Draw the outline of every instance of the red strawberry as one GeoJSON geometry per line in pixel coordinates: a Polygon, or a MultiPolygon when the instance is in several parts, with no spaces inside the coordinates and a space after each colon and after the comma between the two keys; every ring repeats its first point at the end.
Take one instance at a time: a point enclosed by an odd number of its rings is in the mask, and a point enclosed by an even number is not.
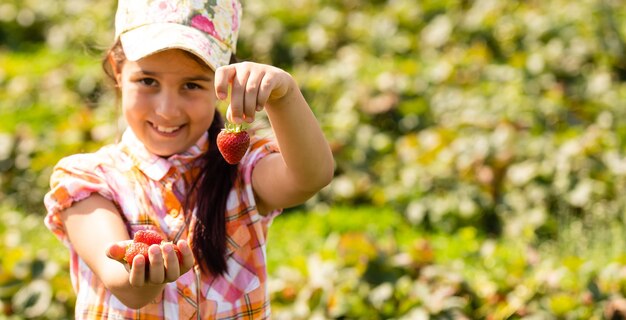
{"type": "Polygon", "coordinates": [[[230,164],[237,164],[245,154],[250,144],[250,138],[247,132],[239,125],[227,123],[225,128],[217,135],[217,145],[219,150],[226,161],[230,164]]]}
{"type": "Polygon", "coordinates": [[[138,230],[134,235],[134,242],[139,242],[147,244],[149,246],[153,244],[155,244],[159,245],[164,240],[162,236],[158,233],[156,231],[150,230],[138,230]]]}
{"type": "Polygon", "coordinates": [[[127,263],[132,265],[132,262],[135,256],[139,255],[143,255],[147,265],[149,262],[148,253],[149,245],[145,243],[139,242],[133,242],[127,247],[124,259],[127,263]]]}

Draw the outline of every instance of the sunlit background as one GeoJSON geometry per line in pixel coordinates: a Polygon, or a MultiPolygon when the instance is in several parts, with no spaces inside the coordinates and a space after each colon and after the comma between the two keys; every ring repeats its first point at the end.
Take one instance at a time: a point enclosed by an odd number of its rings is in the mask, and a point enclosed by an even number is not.
{"type": "MultiPolygon", "coordinates": [[[[277,319],[626,319],[626,151],[626,6],[620,0],[387,0],[294,0],[244,1],[243,25],[237,53],[239,59],[275,64],[294,74],[331,143],[336,161],[335,181],[305,205],[287,210],[276,219],[270,231],[268,251],[272,308],[277,319]]],[[[73,319],[74,296],[68,273],[68,252],[43,225],[43,195],[47,192],[50,170],[60,158],[78,152],[89,152],[115,140],[122,129],[114,93],[102,74],[101,59],[113,36],[114,0],[1,0],[0,5],[0,319],[73,319]]]]}

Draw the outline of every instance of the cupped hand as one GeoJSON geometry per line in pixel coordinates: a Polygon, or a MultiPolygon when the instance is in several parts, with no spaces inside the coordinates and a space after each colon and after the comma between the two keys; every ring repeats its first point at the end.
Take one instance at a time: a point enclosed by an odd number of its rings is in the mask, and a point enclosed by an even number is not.
{"type": "Polygon", "coordinates": [[[175,281],[183,274],[189,271],[194,266],[194,260],[192,251],[186,240],[179,240],[177,244],[166,242],[160,245],[151,245],[148,251],[148,261],[141,255],[135,256],[131,264],[127,263],[124,259],[126,248],[133,240],[124,240],[110,245],[107,249],[106,253],[108,257],[123,264],[129,273],[129,281],[132,286],[144,286],[150,284],[161,284],[175,281]],[[181,254],[181,258],[180,262],[175,251],[176,246],[181,254]]]}
{"type": "Polygon", "coordinates": [[[215,75],[215,87],[217,97],[221,100],[227,99],[228,93],[228,88],[231,87],[231,99],[226,116],[229,121],[239,124],[245,121],[249,123],[253,122],[255,117],[255,113],[261,111],[266,105],[278,100],[287,95],[290,89],[296,85],[291,75],[281,69],[268,65],[249,62],[242,62],[221,67],[216,70],[215,75]]]}

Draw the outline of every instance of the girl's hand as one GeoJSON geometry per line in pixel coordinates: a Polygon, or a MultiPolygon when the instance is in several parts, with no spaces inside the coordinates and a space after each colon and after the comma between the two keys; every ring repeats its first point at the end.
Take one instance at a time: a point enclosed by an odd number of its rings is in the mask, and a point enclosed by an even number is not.
{"type": "Polygon", "coordinates": [[[189,271],[194,266],[194,259],[191,249],[185,240],[179,240],[177,244],[169,243],[165,243],[159,246],[155,244],[149,247],[149,264],[147,265],[143,255],[136,255],[130,266],[124,259],[126,248],[133,240],[127,240],[111,244],[107,249],[106,253],[109,258],[118,261],[124,265],[129,273],[129,281],[131,285],[139,287],[151,284],[162,284],[175,281],[183,274],[189,271]],[[180,263],[173,247],[177,246],[181,253],[182,259],[180,263]]]}
{"type": "Polygon", "coordinates": [[[255,113],[260,111],[268,104],[270,105],[284,97],[290,92],[291,88],[297,86],[291,75],[281,69],[268,65],[249,62],[242,62],[221,67],[216,70],[215,75],[215,86],[218,99],[223,100],[227,98],[229,85],[231,88],[231,100],[226,116],[229,121],[236,123],[241,123],[244,121],[250,123],[254,121],[255,113]]]}

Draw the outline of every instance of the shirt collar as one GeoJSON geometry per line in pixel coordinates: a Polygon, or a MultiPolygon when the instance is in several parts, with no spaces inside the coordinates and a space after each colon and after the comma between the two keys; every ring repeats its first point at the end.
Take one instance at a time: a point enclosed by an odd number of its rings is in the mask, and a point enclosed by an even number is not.
{"type": "Polygon", "coordinates": [[[184,152],[173,155],[167,158],[161,157],[150,152],[136,136],[129,127],[124,133],[121,140],[121,144],[126,153],[131,157],[133,164],[139,168],[143,173],[151,179],[158,181],[164,178],[171,168],[175,167],[180,173],[184,173],[188,168],[190,164],[208,150],[208,133],[206,132],[201,136],[197,142],[184,152]]]}

